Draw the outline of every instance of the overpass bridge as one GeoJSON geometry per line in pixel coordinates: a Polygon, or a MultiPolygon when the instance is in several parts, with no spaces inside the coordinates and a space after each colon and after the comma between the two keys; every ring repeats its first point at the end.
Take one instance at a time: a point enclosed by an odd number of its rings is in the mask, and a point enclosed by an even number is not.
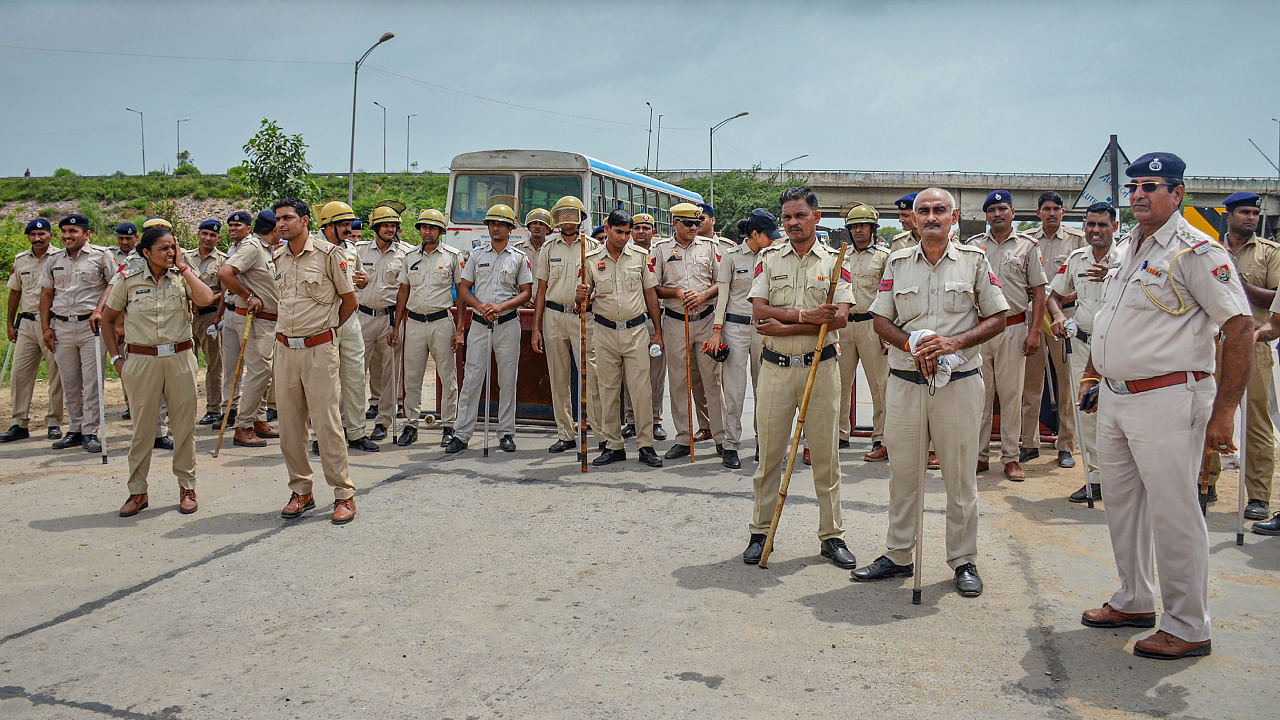
{"type": "MultiPolygon", "coordinates": [[[[1053,190],[1062,195],[1067,206],[1066,220],[1083,220],[1083,210],[1070,210],[1088,178],[1084,174],[1026,173],[928,172],[796,170],[788,169],[780,175],[777,171],[756,170],[757,179],[787,183],[804,181],[818,194],[824,219],[842,218],[845,211],[855,202],[866,202],[885,214],[896,216],[893,201],[906,194],[933,186],[945,188],[955,195],[960,211],[960,233],[962,238],[985,230],[985,217],[981,205],[987,194],[998,188],[1013,193],[1016,221],[1035,221],[1036,198],[1043,192],[1053,190]]],[[[1280,179],[1253,177],[1186,177],[1187,191],[1195,206],[1220,206],[1227,195],[1240,191],[1251,191],[1263,196],[1262,209],[1265,233],[1270,236],[1280,221],[1280,179]]],[[[664,180],[675,183],[688,178],[707,176],[707,170],[667,170],[654,174],[664,180]]]]}

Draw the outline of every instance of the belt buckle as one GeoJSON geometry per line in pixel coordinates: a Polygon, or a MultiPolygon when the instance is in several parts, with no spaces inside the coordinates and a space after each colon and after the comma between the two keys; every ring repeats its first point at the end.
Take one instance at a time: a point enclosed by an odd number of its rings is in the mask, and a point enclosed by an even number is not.
{"type": "Polygon", "coordinates": [[[155,346],[156,353],[156,357],[161,358],[171,356],[176,354],[175,343],[159,344],[155,346]]]}
{"type": "Polygon", "coordinates": [[[1109,378],[1104,378],[1104,380],[1110,389],[1117,394],[1131,394],[1126,384],[1121,381],[1116,381],[1109,378]]]}
{"type": "Polygon", "coordinates": [[[297,350],[302,350],[306,349],[306,338],[302,337],[287,337],[287,344],[290,349],[297,350]]]}
{"type": "Polygon", "coordinates": [[[790,355],[786,356],[788,359],[788,367],[801,367],[806,366],[805,357],[802,353],[798,355],[790,355]]]}

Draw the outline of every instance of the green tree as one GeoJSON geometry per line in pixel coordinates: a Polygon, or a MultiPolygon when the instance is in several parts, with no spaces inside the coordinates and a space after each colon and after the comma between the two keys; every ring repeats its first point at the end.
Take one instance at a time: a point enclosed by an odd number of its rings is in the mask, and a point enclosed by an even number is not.
{"type": "MultiPolygon", "coordinates": [[[[764,208],[776,216],[780,215],[780,195],[786,187],[806,184],[808,179],[792,178],[783,185],[772,179],[760,179],[757,174],[761,167],[757,165],[749,170],[736,170],[725,172],[717,172],[715,177],[716,193],[714,205],[716,212],[716,230],[719,234],[736,236],[737,221],[747,217],[754,208],[764,208]]],[[[705,177],[695,177],[681,181],[680,186],[699,193],[710,203],[710,180],[705,177]]]]}
{"type": "Polygon", "coordinates": [[[305,156],[306,145],[303,141],[301,134],[288,135],[273,121],[263,118],[259,131],[242,147],[247,157],[242,164],[244,168],[243,182],[250,192],[254,203],[260,206],[269,204],[280,198],[295,197],[311,203],[318,197],[319,187],[309,174],[311,167],[305,156]]]}

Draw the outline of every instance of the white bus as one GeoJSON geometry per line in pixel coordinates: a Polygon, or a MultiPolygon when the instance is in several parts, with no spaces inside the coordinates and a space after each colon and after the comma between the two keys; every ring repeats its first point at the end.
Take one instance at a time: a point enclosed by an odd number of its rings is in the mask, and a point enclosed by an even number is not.
{"type": "MultiPolygon", "coordinates": [[[[444,241],[466,253],[489,240],[483,219],[491,203],[500,202],[512,205],[521,222],[530,210],[540,207],[548,210],[562,197],[572,195],[581,198],[587,208],[590,226],[602,224],[611,210],[621,209],[629,213],[649,212],[656,219],[658,235],[671,235],[670,207],[680,202],[703,202],[699,194],[581,154],[558,151],[508,149],[472,152],[456,156],[451,163],[447,205],[448,230],[444,241]]],[[[522,224],[512,235],[513,239],[528,237],[522,224]]]]}

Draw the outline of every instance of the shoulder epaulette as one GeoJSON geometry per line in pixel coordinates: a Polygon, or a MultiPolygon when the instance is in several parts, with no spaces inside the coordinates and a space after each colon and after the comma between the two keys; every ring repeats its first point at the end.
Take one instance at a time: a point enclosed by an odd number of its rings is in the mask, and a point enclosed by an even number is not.
{"type": "Polygon", "coordinates": [[[1083,237],[1086,235],[1081,229],[1069,226],[1062,226],[1062,229],[1068,234],[1083,237]]]}
{"type": "Polygon", "coordinates": [[[1087,245],[1071,251],[1068,255],[1068,259],[1069,258],[1076,255],[1083,255],[1087,252],[1091,252],[1093,247],[1087,245]]]}
{"type": "Polygon", "coordinates": [[[337,248],[337,246],[324,240],[317,239],[315,242],[317,249],[327,255],[331,255],[337,248]]]}
{"type": "Polygon", "coordinates": [[[1269,239],[1257,236],[1257,241],[1259,245],[1266,246],[1273,249],[1280,248],[1280,243],[1278,243],[1269,239]]]}
{"type": "Polygon", "coordinates": [[[454,247],[450,245],[443,243],[438,243],[438,249],[441,249],[448,253],[451,253],[456,255],[460,255],[461,251],[454,247]]]}
{"type": "Polygon", "coordinates": [[[966,239],[963,243],[959,243],[959,245],[972,245],[976,241],[982,238],[989,237],[989,235],[985,232],[983,232],[972,236],[966,239]]]}
{"type": "Polygon", "coordinates": [[[141,266],[127,266],[120,271],[121,277],[125,279],[129,279],[142,273],[144,268],[141,266]]]}
{"type": "Polygon", "coordinates": [[[20,252],[15,255],[15,260],[24,257],[32,255],[32,251],[29,249],[20,252]]]}
{"type": "Polygon", "coordinates": [[[1221,247],[1218,243],[1205,234],[1196,229],[1184,220],[1181,220],[1173,233],[1175,237],[1199,255],[1209,251],[1213,247],[1221,247]]]}
{"type": "Polygon", "coordinates": [[[959,250],[967,252],[982,253],[986,253],[983,249],[977,246],[966,244],[956,244],[952,245],[959,250]]]}

